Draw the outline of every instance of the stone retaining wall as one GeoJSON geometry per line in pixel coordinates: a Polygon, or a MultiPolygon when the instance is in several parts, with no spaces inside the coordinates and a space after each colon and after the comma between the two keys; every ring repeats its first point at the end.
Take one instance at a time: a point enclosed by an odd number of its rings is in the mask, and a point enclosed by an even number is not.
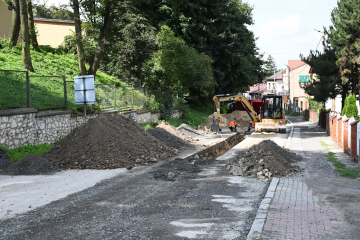
{"type": "MultiPolygon", "coordinates": [[[[70,133],[73,129],[81,125],[84,121],[84,115],[74,115],[68,110],[37,112],[37,109],[25,108],[23,109],[17,109],[0,111],[0,143],[11,149],[21,146],[39,144],[50,144],[70,133]]],[[[133,111],[123,112],[114,110],[93,114],[87,114],[87,120],[94,118],[102,114],[114,114],[119,113],[138,122],[153,122],[160,119],[160,114],[147,111],[141,112],[133,111]]],[[[177,118],[181,116],[181,112],[176,110],[172,117],[177,118]]]]}

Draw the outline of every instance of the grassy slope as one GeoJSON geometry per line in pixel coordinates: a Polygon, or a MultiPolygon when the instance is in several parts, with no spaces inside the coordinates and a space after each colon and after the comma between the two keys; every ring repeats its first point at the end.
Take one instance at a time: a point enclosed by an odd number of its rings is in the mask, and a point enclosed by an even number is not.
{"type": "MultiPolygon", "coordinates": [[[[41,52],[31,51],[32,63],[36,73],[30,73],[31,103],[32,107],[39,109],[57,107],[63,105],[63,78],[57,78],[31,77],[34,76],[65,76],[67,81],[73,81],[74,77],[80,75],[78,68],[77,56],[71,55],[49,47],[40,47],[41,52]]],[[[1,106],[9,106],[9,102],[15,107],[23,107],[26,103],[26,78],[25,73],[4,72],[0,71],[0,89],[7,89],[3,91],[0,97],[0,109],[6,109],[1,106]]],[[[21,44],[15,47],[5,47],[0,50],[0,70],[12,70],[25,71],[22,64],[21,44]]],[[[95,83],[114,84],[121,86],[127,85],[116,78],[98,71],[95,78],[95,83]]],[[[67,97],[70,104],[75,101],[72,93],[67,97]]],[[[68,87],[69,92],[72,92],[73,87],[70,83],[68,87]]],[[[2,45],[6,46],[3,39],[2,45]]],[[[74,107],[72,103],[69,108],[74,107]]]]}

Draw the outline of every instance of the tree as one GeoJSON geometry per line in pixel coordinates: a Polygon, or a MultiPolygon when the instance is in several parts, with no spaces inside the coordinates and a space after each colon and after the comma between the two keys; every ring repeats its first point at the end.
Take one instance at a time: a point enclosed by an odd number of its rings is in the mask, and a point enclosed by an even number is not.
{"type": "Polygon", "coordinates": [[[12,15],[12,24],[10,32],[10,40],[13,46],[17,46],[15,45],[17,44],[20,32],[21,19],[20,18],[20,4],[19,0],[13,0],[6,2],[13,8],[12,15]]]}
{"type": "Polygon", "coordinates": [[[34,10],[37,17],[51,19],[71,20],[75,20],[75,16],[74,13],[67,9],[70,6],[66,4],[62,4],[57,7],[53,5],[49,7],[48,7],[45,2],[44,4],[34,4],[34,10]]]}
{"type": "Polygon", "coordinates": [[[86,71],[84,57],[84,52],[82,42],[82,34],[80,17],[79,10],[79,5],[78,0],[73,0],[73,5],[75,20],[75,31],[76,41],[77,51],[78,61],[79,71],[81,75],[86,75],[86,71]]]}
{"type": "MultiPolygon", "coordinates": [[[[169,27],[163,24],[160,31],[157,35],[157,40],[160,48],[148,62],[144,65],[144,70],[146,77],[146,86],[149,88],[154,90],[169,91],[173,94],[175,93],[181,98],[189,94],[191,89],[196,88],[200,89],[200,94],[205,97],[209,96],[213,92],[214,80],[211,67],[212,59],[202,53],[198,53],[195,49],[186,45],[185,41],[180,38],[176,37],[169,27]]],[[[197,99],[197,96],[191,95],[189,98],[197,99]]]]}
{"type": "Polygon", "coordinates": [[[21,14],[21,31],[23,43],[22,44],[23,64],[24,68],[25,68],[29,71],[34,72],[34,68],[33,68],[31,59],[30,50],[30,41],[31,43],[29,30],[28,15],[28,9],[26,0],[20,0],[20,12],[24,14],[21,14]]]}
{"type": "Polygon", "coordinates": [[[335,54],[335,50],[330,46],[325,46],[324,52],[314,51],[311,50],[309,56],[307,57],[300,55],[302,61],[306,63],[310,66],[313,73],[313,78],[311,82],[306,83],[302,83],[302,87],[309,96],[313,96],[313,100],[320,102],[325,102],[329,98],[335,98],[339,94],[345,95],[346,98],[346,93],[343,88],[342,83],[339,72],[339,68],[336,64],[337,58],[335,54]]]}
{"type": "Polygon", "coordinates": [[[165,24],[171,28],[177,37],[181,37],[187,44],[193,47],[199,52],[203,52],[214,60],[213,65],[213,71],[216,82],[215,89],[217,93],[235,92],[239,90],[244,86],[248,86],[263,78],[262,69],[263,62],[256,46],[254,34],[245,26],[253,24],[252,15],[251,13],[252,9],[249,4],[234,0],[215,1],[207,0],[166,0],[162,1],[152,0],[140,0],[135,3],[142,12],[145,17],[156,27],[165,24]]]}
{"type": "Polygon", "coordinates": [[[35,28],[33,12],[32,1],[30,0],[28,0],[27,3],[28,10],[29,14],[28,13],[29,23],[30,35],[31,43],[33,47],[36,51],[39,51],[39,49],[36,32],[35,28]]]}
{"type": "Polygon", "coordinates": [[[356,91],[356,86],[359,82],[359,72],[358,70],[360,62],[360,43],[359,45],[360,37],[360,33],[359,29],[360,21],[360,0],[338,0],[338,6],[331,12],[331,19],[334,26],[330,26],[329,30],[325,29],[325,32],[328,36],[328,41],[335,50],[335,53],[338,61],[336,62],[340,69],[341,77],[343,86],[348,86],[352,91],[354,95],[356,91]]]}
{"type": "Polygon", "coordinates": [[[131,8],[127,8],[127,9],[114,24],[112,33],[116,33],[110,35],[108,39],[108,45],[106,53],[103,58],[103,61],[100,67],[102,70],[123,80],[136,86],[143,87],[144,79],[142,65],[152,57],[153,52],[158,49],[156,42],[156,32],[154,27],[135,9],[131,8]]]}
{"type": "Polygon", "coordinates": [[[270,54],[265,62],[264,70],[266,77],[266,78],[272,75],[276,72],[277,72],[277,67],[274,59],[270,54]]]}

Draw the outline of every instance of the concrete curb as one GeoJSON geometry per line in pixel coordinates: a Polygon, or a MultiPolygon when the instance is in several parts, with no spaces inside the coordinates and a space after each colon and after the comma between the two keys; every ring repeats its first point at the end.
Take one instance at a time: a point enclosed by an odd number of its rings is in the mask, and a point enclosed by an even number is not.
{"type": "Polygon", "coordinates": [[[290,146],[291,140],[293,136],[293,131],[294,133],[293,129],[293,125],[290,121],[289,119],[288,121],[290,124],[291,130],[289,136],[285,145],[286,150],[287,149],[290,149],[290,146]]]}
{"type": "Polygon", "coordinates": [[[256,216],[251,228],[247,237],[247,240],[251,240],[260,239],[267,215],[268,210],[271,203],[275,194],[276,189],[279,181],[279,178],[273,178],[268,189],[266,194],[260,205],[256,216]]]}

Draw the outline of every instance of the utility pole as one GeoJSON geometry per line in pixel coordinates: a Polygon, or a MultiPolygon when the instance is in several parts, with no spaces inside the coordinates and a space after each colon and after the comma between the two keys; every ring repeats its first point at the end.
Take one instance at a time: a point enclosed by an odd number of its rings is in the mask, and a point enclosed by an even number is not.
{"type": "Polygon", "coordinates": [[[275,95],[276,93],[276,86],[275,88],[276,83],[275,76],[275,67],[274,70],[274,86],[273,84],[274,90],[275,95]]]}

